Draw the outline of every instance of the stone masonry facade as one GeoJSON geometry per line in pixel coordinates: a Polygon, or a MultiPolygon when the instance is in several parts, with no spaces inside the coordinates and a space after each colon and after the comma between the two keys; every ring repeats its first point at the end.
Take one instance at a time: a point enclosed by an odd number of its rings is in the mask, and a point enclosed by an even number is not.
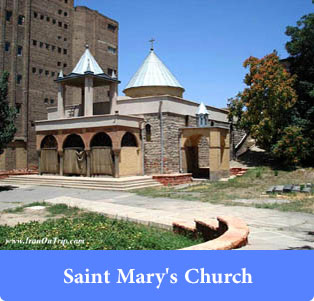
{"type": "MultiPolygon", "coordinates": [[[[38,163],[38,157],[36,151],[36,143],[34,121],[47,119],[47,107],[57,106],[57,86],[54,82],[61,69],[66,74],[70,73],[84,50],[85,44],[88,43],[92,52],[106,74],[118,69],[118,32],[119,26],[117,22],[85,7],[74,7],[74,0],[1,0],[0,5],[0,73],[7,70],[10,74],[9,91],[9,101],[12,106],[16,107],[18,114],[16,121],[17,131],[14,141],[9,145],[4,154],[0,155],[0,170],[5,170],[36,167],[38,163]]],[[[67,95],[67,105],[77,104],[77,91],[68,90],[67,95]]],[[[95,101],[109,101],[108,91],[98,90],[95,101]]]]}

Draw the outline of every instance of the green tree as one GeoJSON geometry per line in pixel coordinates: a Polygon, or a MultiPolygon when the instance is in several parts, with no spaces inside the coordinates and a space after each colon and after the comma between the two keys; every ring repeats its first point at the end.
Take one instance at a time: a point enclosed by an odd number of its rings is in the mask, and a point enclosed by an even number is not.
{"type": "Polygon", "coordinates": [[[289,71],[293,74],[297,75],[297,78],[295,88],[298,95],[298,100],[296,103],[292,112],[292,124],[302,129],[301,134],[304,137],[308,140],[308,155],[304,154],[303,159],[304,160],[310,161],[314,151],[314,14],[312,13],[301,18],[297,23],[297,27],[288,26],[285,33],[292,39],[286,43],[286,48],[291,57],[288,58],[289,66],[289,71]]]}
{"type": "Polygon", "coordinates": [[[280,62],[279,57],[275,51],[261,59],[253,57],[248,58],[244,63],[244,68],[249,68],[249,72],[245,75],[244,83],[248,86],[234,98],[229,100],[229,104],[230,112],[229,116],[230,120],[236,120],[237,127],[250,133],[252,137],[256,140],[257,145],[275,156],[274,147],[282,138],[286,127],[290,125],[290,113],[297,100],[297,96],[293,87],[295,82],[295,77],[291,75],[280,62]]]}
{"type": "Polygon", "coordinates": [[[0,78],[0,153],[2,153],[4,148],[12,141],[16,132],[16,128],[14,123],[16,115],[16,111],[15,108],[11,108],[7,100],[8,92],[8,84],[9,74],[5,71],[0,78]]]}

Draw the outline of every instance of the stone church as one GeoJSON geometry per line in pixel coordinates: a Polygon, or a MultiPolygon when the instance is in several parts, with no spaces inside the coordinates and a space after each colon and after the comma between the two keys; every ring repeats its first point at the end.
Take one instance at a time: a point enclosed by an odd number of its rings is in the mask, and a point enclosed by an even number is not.
{"type": "Polygon", "coordinates": [[[184,99],[185,89],[156,54],[152,46],[148,55],[123,91],[126,96],[118,96],[117,88],[120,83],[115,73],[109,75],[105,73],[93,56],[87,45],[86,50],[72,72],[67,75],[60,73],[56,82],[58,86],[58,106],[48,109],[48,120],[36,122],[37,151],[39,159],[39,173],[44,174],[54,174],[74,176],[111,176],[116,177],[144,175],[191,173],[194,177],[201,177],[216,180],[229,175],[231,150],[230,127],[228,120],[228,111],[184,99]],[[66,90],[69,87],[76,90],[81,99],[75,107],[67,105],[66,90]],[[109,101],[95,102],[94,97],[98,88],[109,88],[109,101]]]}

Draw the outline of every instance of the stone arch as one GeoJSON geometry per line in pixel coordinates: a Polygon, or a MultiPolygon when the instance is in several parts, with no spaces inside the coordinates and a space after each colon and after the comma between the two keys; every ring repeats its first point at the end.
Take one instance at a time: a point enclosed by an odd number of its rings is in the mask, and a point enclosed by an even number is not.
{"type": "Polygon", "coordinates": [[[99,132],[94,135],[90,141],[90,159],[91,164],[90,168],[91,172],[91,175],[107,175],[114,176],[114,158],[113,154],[112,149],[113,144],[110,136],[104,132],[99,132]]]}
{"type": "Polygon", "coordinates": [[[123,176],[130,176],[139,175],[142,173],[141,168],[142,161],[141,160],[141,152],[139,146],[138,148],[139,143],[137,138],[136,135],[130,132],[126,132],[123,136],[121,140],[120,166],[120,175],[123,176]]]}
{"type": "Polygon", "coordinates": [[[91,138],[90,143],[90,148],[95,147],[111,147],[113,146],[111,137],[106,133],[104,132],[98,132],[91,138]]]}
{"type": "Polygon", "coordinates": [[[76,134],[69,134],[65,139],[63,143],[63,150],[64,155],[63,164],[63,173],[66,175],[87,175],[87,155],[85,149],[85,144],[83,139],[80,135],[76,134]]]}
{"type": "Polygon", "coordinates": [[[56,138],[52,135],[47,135],[41,140],[40,147],[42,149],[58,149],[58,143],[56,138]]]}
{"type": "Polygon", "coordinates": [[[70,148],[76,148],[85,149],[85,144],[83,139],[80,135],[76,134],[68,134],[64,140],[63,145],[63,149],[70,148]]]}
{"type": "Polygon", "coordinates": [[[136,136],[132,133],[128,132],[126,132],[122,138],[121,143],[121,147],[138,147],[138,144],[136,136]]]}
{"type": "Polygon", "coordinates": [[[40,145],[40,157],[39,168],[40,174],[57,174],[59,171],[59,164],[58,147],[58,143],[56,138],[52,135],[48,135],[42,138],[40,145]]]}

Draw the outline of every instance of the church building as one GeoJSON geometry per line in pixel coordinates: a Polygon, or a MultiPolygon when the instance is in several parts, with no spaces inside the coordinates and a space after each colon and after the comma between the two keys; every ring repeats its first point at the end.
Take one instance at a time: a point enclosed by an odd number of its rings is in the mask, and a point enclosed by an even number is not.
{"type": "Polygon", "coordinates": [[[228,121],[228,111],[184,99],[185,89],[156,54],[152,47],[147,57],[124,89],[125,96],[118,96],[117,88],[120,83],[115,73],[106,74],[93,56],[87,45],[85,52],[72,72],[67,75],[60,73],[56,82],[58,86],[58,107],[49,108],[47,120],[36,122],[37,151],[39,158],[39,174],[52,174],[93,177],[106,176],[116,177],[150,175],[181,174],[190,174],[194,177],[200,177],[215,180],[229,176],[230,148],[230,125],[228,121]],[[72,87],[80,91],[81,99],[75,108],[67,106],[66,91],[67,87],[72,87]],[[109,87],[109,101],[94,102],[94,95],[99,87],[109,87]]]}

